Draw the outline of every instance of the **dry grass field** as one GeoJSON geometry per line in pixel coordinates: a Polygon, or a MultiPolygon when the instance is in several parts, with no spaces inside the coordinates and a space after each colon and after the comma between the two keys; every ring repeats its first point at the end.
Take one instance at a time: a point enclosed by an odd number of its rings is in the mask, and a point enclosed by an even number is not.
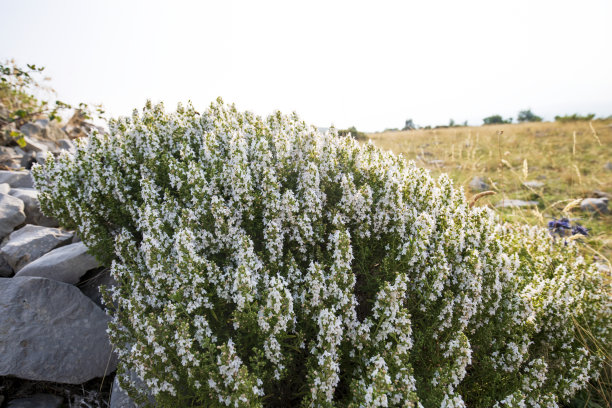
{"type": "Polygon", "coordinates": [[[463,186],[469,200],[479,191],[474,191],[468,186],[474,177],[481,177],[496,194],[480,198],[475,205],[487,205],[499,212],[505,220],[523,222],[545,226],[555,218],[567,217],[589,229],[589,237],[584,240],[584,249],[601,262],[609,265],[612,254],[612,215],[584,212],[574,201],[581,198],[594,197],[602,192],[612,195],[612,163],[612,146],[612,120],[597,120],[566,123],[549,122],[427,129],[367,134],[368,139],[378,146],[415,161],[418,166],[428,168],[434,176],[444,173],[449,174],[457,186],[463,186]],[[495,208],[496,204],[505,199],[518,199],[537,202],[538,206],[523,208],[495,208]],[[542,187],[525,186],[524,182],[541,181],[542,187]]]}

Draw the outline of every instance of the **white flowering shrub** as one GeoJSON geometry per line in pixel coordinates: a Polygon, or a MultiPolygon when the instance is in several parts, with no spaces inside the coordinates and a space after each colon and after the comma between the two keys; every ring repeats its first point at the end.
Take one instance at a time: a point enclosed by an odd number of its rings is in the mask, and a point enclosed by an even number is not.
{"type": "Polygon", "coordinates": [[[109,292],[110,335],[122,362],[118,378],[135,399],[165,407],[208,406],[404,407],[552,407],[573,395],[595,376],[610,338],[610,303],[600,274],[580,256],[574,243],[555,242],[544,229],[503,226],[488,208],[471,208],[446,175],[435,181],[428,172],[389,153],[331,133],[322,135],[293,116],[274,115],[265,120],[218,101],[201,115],[188,106],[168,115],[159,104],[110,123],[110,134],[93,136],[79,146],[74,156],[65,155],[33,170],[44,211],[74,228],[101,261],[110,265],[119,286],[109,292]],[[147,385],[138,389],[130,379],[135,374],[147,385]]]}

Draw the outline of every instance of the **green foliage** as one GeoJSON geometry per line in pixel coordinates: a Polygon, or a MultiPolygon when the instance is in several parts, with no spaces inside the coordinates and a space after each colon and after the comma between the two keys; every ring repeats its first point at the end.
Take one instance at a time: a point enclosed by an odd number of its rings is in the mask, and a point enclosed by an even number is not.
{"type": "Polygon", "coordinates": [[[507,120],[504,120],[501,115],[493,115],[483,119],[483,121],[484,125],[499,124],[507,124],[512,123],[512,118],[508,118],[507,120]]]}
{"type": "Polygon", "coordinates": [[[595,114],[580,115],[575,113],[571,115],[557,116],[555,116],[555,121],[563,123],[579,121],[590,121],[594,119],[595,118],[595,114]]]}
{"type": "Polygon", "coordinates": [[[524,122],[541,122],[542,118],[538,116],[531,112],[530,108],[529,110],[524,110],[519,112],[517,119],[517,121],[521,123],[524,122]]]}
{"type": "Polygon", "coordinates": [[[85,243],[110,270],[120,285],[106,296],[112,315],[110,335],[122,362],[118,379],[131,395],[145,402],[147,393],[130,386],[128,370],[144,380],[158,407],[210,406],[267,407],[357,407],[366,406],[523,407],[552,406],[572,396],[596,375],[611,338],[610,305],[599,271],[581,257],[574,241],[554,241],[545,229],[500,224],[495,213],[484,207],[472,208],[446,175],[437,179],[399,157],[332,132],[323,136],[294,116],[273,115],[266,120],[218,102],[201,115],[189,106],[169,115],[161,106],[147,105],[142,113],[110,122],[110,132],[79,143],[75,156],[50,157],[33,171],[43,210],[68,226],[76,226],[85,243]],[[578,328],[589,328],[588,336],[578,328]]]}

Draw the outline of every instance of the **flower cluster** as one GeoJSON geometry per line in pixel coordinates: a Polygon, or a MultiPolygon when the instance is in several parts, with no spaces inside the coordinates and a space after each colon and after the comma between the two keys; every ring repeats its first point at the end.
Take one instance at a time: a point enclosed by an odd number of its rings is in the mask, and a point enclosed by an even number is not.
{"type": "Polygon", "coordinates": [[[559,220],[555,219],[548,222],[548,228],[550,232],[553,236],[558,235],[556,236],[562,237],[574,235],[579,235],[588,236],[588,229],[581,225],[576,223],[573,226],[568,218],[563,218],[559,220]]]}
{"type": "Polygon", "coordinates": [[[112,319],[108,330],[121,358],[120,381],[136,400],[163,406],[446,407],[547,407],[571,396],[597,374],[603,348],[592,343],[610,340],[610,305],[600,273],[581,257],[574,242],[559,246],[545,229],[503,225],[489,208],[472,208],[446,175],[436,180],[411,162],[330,131],[324,135],[293,116],[273,115],[266,120],[218,101],[202,114],[181,105],[173,115],[149,103],[142,112],[110,122],[110,134],[92,136],[71,156],[65,155],[33,170],[43,209],[74,228],[100,260],[110,266],[119,285],[106,295],[112,319]],[[130,379],[136,374],[145,386],[138,389],[130,379]]]}

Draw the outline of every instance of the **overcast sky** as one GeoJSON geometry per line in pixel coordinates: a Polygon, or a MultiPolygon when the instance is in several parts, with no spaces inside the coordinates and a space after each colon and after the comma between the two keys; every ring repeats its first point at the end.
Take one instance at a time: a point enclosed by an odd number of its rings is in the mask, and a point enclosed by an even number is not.
{"type": "Polygon", "coordinates": [[[612,115],[612,0],[552,1],[527,0],[401,1],[152,1],[56,1],[0,0],[0,60],[15,58],[19,64],[32,63],[45,66],[60,99],[70,102],[102,103],[111,116],[126,115],[149,99],[165,102],[167,109],[174,109],[177,102],[191,100],[196,108],[203,109],[218,96],[242,109],[266,116],[277,109],[287,113],[295,111],[308,122],[319,126],[356,127],[361,130],[373,131],[402,126],[408,117],[420,125],[446,124],[451,117],[457,122],[482,123],[482,118],[494,114],[516,117],[518,111],[528,108],[550,120],[555,114],[592,112],[602,116],[612,115]]]}

